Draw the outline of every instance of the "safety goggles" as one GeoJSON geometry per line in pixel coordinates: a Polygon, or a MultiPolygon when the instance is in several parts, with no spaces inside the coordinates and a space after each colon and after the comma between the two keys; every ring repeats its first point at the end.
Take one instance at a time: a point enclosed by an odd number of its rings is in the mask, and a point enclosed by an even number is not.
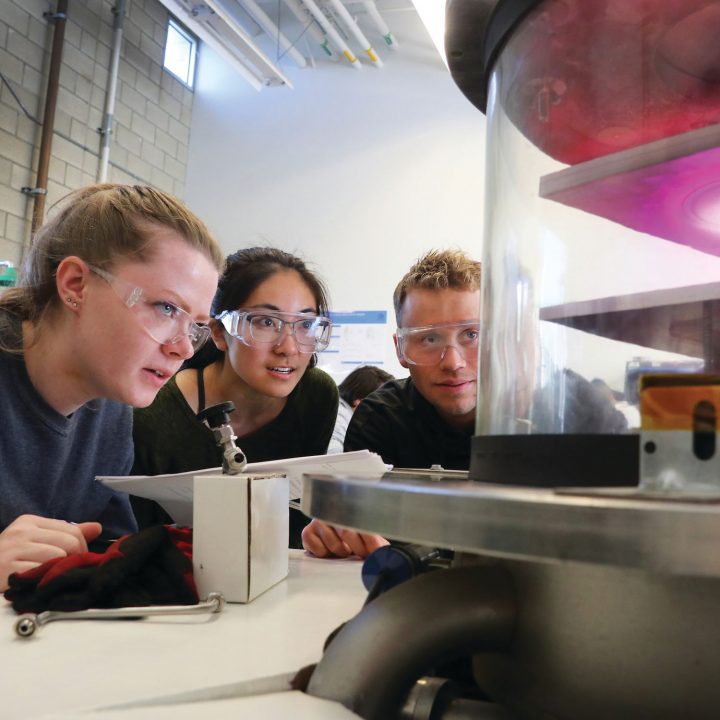
{"type": "Polygon", "coordinates": [[[140,287],[133,285],[98,267],[88,264],[90,270],[107,282],[124,304],[129,308],[152,339],[161,344],[176,344],[188,338],[195,352],[210,338],[210,327],[197,324],[186,311],[166,300],[151,300],[147,291],[140,287]]]}
{"type": "Polygon", "coordinates": [[[216,318],[230,335],[250,347],[259,347],[269,345],[276,345],[281,342],[285,329],[293,335],[300,353],[311,353],[324,350],[329,345],[332,325],[330,319],[324,316],[310,315],[303,313],[269,312],[261,310],[239,310],[221,312],[216,318]]]}
{"type": "Polygon", "coordinates": [[[456,323],[446,323],[417,327],[398,328],[396,332],[399,352],[402,358],[410,364],[415,365],[435,365],[440,363],[444,358],[449,347],[454,347],[466,359],[474,360],[477,355],[480,330],[478,321],[456,323]]]}

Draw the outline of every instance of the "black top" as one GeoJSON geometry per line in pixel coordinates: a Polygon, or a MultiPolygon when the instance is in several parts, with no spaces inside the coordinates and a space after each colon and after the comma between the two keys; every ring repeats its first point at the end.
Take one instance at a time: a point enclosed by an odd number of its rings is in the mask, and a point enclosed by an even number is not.
{"type": "Polygon", "coordinates": [[[354,412],[346,433],[344,447],[345,451],[368,449],[379,454],[385,462],[399,468],[428,468],[434,465],[441,465],[444,469],[469,470],[471,438],[474,430],[473,425],[463,429],[455,428],[442,419],[435,409],[417,390],[410,378],[388,382],[365,398],[354,412]]]}
{"type": "MultiPolygon", "coordinates": [[[[149,407],[135,410],[133,432],[135,447],[133,474],[148,475],[177,473],[220,466],[223,452],[217,445],[211,430],[201,423],[178,387],[174,376],[159,392],[154,402],[149,407]]],[[[309,368],[288,397],[286,405],[276,419],[253,432],[238,438],[237,443],[250,463],[311,455],[325,454],[333,430],[338,408],[338,390],[336,384],[328,374],[317,368],[309,368]]],[[[169,520],[164,513],[158,513],[154,506],[134,497],[133,507],[140,526],[144,527],[169,520]]],[[[300,534],[308,519],[297,510],[291,509],[290,547],[302,547],[300,534]]]]}
{"type": "Polygon", "coordinates": [[[445,30],[445,50],[451,76],[459,88],[472,104],[485,113],[487,104],[487,89],[493,65],[503,46],[518,24],[530,11],[540,4],[542,0],[451,0],[447,4],[445,30]]]}

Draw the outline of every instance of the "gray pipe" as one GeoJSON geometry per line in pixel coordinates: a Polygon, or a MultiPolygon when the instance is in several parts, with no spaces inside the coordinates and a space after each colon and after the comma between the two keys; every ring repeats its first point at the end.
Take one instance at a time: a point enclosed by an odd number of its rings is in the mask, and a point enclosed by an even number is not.
{"type": "Polygon", "coordinates": [[[106,182],[110,151],[115,101],[117,89],[117,80],[125,14],[126,0],[117,0],[116,6],[112,9],[115,16],[113,27],[113,43],[111,59],[108,75],[108,84],[106,94],[102,127],[97,130],[101,134],[100,157],[97,178],[98,182],[106,182]]]}
{"type": "Polygon", "coordinates": [[[396,587],[366,605],[360,613],[346,624],[332,641],[313,673],[307,688],[308,694],[338,702],[367,720],[387,720],[398,716],[404,701],[416,680],[437,665],[450,660],[480,652],[504,651],[508,648],[514,628],[515,596],[510,575],[500,565],[460,567],[426,573],[396,587]]]}

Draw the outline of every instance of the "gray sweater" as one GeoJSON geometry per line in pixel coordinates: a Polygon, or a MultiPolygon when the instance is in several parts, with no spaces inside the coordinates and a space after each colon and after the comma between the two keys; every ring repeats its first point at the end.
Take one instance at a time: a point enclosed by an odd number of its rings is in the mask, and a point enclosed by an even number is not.
{"type": "Polygon", "coordinates": [[[30,514],[76,522],[97,521],[103,523],[103,537],[116,537],[137,529],[127,495],[112,491],[95,480],[95,475],[120,475],[129,473],[133,458],[132,437],[132,415],[130,407],[108,400],[96,400],[86,404],[68,417],[57,412],[37,393],[28,376],[22,355],[0,353],[0,532],[21,514],[30,514]]]}

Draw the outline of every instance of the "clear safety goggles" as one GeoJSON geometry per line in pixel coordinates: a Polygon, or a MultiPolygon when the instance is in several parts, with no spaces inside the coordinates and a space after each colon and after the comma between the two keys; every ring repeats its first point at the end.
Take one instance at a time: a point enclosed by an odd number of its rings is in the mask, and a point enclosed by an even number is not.
{"type": "Polygon", "coordinates": [[[449,347],[454,347],[465,359],[474,361],[477,356],[480,328],[478,321],[456,323],[447,323],[416,327],[398,328],[396,332],[398,347],[401,357],[410,364],[417,365],[435,365],[440,363],[444,358],[449,347]]]}
{"type": "Polygon", "coordinates": [[[88,264],[89,269],[108,283],[125,305],[131,310],[148,334],[159,344],[176,344],[188,337],[194,351],[198,350],[210,336],[211,332],[209,326],[196,323],[186,311],[166,300],[151,300],[147,291],[140,287],[127,282],[98,267],[88,264]]]}
{"type": "Polygon", "coordinates": [[[311,353],[324,350],[329,346],[332,324],[328,317],[300,313],[270,312],[259,310],[238,310],[221,312],[216,318],[229,334],[248,346],[257,347],[268,345],[276,345],[281,342],[285,328],[293,335],[300,353],[311,353]]]}

